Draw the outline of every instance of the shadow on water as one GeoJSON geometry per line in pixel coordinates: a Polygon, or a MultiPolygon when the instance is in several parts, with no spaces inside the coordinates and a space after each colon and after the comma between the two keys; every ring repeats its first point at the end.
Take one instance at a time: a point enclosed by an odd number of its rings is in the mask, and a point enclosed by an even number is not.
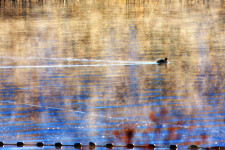
{"type": "Polygon", "coordinates": [[[203,147],[224,146],[224,125],[225,121],[224,102],[225,94],[224,75],[224,45],[224,1],[174,0],[169,1],[135,0],[118,1],[114,0],[101,1],[83,0],[51,1],[33,0],[0,0],[0,85],[0,112],[1,138],[6,143],[15,143],[15,141],[23,141],[29,143],[44,142],[48,144],[59,142],[66,144],[72,144],[77,141],[87,145],[91,141],[101,145],[112,142],[116,145],[125,145],[131,143],[138,145],[155,144],[161,147],[168,147],[168,145],[177,144],[182,148],[195,144],[203,147]],[[167,57],[169,58],[169,64],[157,65],[156,60],[167,57]]]}

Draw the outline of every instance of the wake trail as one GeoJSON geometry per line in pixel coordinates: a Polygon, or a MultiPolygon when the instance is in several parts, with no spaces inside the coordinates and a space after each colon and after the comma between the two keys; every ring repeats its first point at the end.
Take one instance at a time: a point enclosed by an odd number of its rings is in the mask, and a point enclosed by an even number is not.
{"type": "Polygon", "coordinates": [[[93,67],[110,66],[118,66],[135,65],[142,65],[153,64],[157,64],[156,62],[146,61],[123,61],[107,60],[103,60],[87,59],[83,59],[65,58],[50,58],[32,57],[26,57],[28,58],[22,57],[14,57],[4,56],[0,56],[0,58],[9,59],[14,59],[31,60],[47,60],[64,61],[70,61],[87,62],[104,62],[108,64],[84,64],[80,65],[76,64],[72,65],[38,65],[32,66],[28,65],[18,66],[0,66],[1,69],[8,69],[13,68],[11,69],[22,68],[46,68],[69,67],[93,67]],[[112,64],[109,64],[110,63],[112,64]]]}

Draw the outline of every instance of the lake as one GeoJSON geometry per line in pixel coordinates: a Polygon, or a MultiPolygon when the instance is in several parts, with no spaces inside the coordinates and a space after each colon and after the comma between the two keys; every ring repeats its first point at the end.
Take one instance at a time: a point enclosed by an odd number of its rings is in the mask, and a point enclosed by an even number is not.
{"type": "MultiPolygon", "coordinates": [[[[155,144],[157,149],[167,149],[171,145],[178,145],[178,149],[186,149],[190,145],[198,145],[203,148],[217,146],[225,147],[225,23],[225,4],[223,0],[116,0],[0,0],[0,115],[1,141],[8,145],[1,149],[44,149],[34,146],[38,142],[44,142],[46,149],[54,149],[55,142],[60,142],[64,145],[62,149],[74,149],[74,146],[64,146],[79,143],[85,144],[84,149],[88,149],[89,142],[97,143],[97,149],[108,149],[101,146],[111,142],[116,146],[124,146],[130,143],[137,145],[155,144]],[[155,61],[168,57],[168,64],[158,65],[155,61]],[[17,147],[15,143],[23,141],[27,145],[23,148],[17,147]]],[[[115,147],[114,149],[126,149],[122,147],[115,147]]]]}

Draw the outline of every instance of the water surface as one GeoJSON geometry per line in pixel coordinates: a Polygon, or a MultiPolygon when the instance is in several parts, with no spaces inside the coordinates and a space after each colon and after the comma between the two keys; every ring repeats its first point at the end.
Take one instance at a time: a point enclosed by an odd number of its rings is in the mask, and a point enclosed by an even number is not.
{"type": "MultiPolygon", "coordinates": [[[[224,146],[225,132],[224,124],[225,120],[225,87],[224,83],[225,71],[225,29],[224,6],[221,1],[208,2],[202,3],[198,1],[179,1],[173,0],[169,2],[161,1],[94,1],[77,0],[59,1],[52,0],[46,1],[14,1],[6,0],[0,2],[0,96],[0,111],[1,141],[8,143],[15,143],[20,140],[29,143],[44,142],[49,145],[59,141],[65,144],[72,144],[80,142],[86,145],[91,141],[101,145],[112,142],[116,145],[124,145],[128,142],[143,145],[150,143],[164,147],[174,143],[183,148],[195,143],[203,147],[214,146],[224,146]],[[168,64],[159,66],[155,62],[159,59],[166,57],[170,60],[168,64]],[[128,137],[130,131],[135,133],[132,139],[128,137]]],[[[72,147],[64,147],[64,149],[75,149],[72,147]]],[[[5,146],[5,147],[15,149],[16,147],[5,146]]]]}

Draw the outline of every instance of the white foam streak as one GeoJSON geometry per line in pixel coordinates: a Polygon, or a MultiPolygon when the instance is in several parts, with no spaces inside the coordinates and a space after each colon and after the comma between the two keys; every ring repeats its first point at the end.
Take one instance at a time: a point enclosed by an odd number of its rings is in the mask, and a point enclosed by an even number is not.
{"type": "Polygon", "coordinates": [[[142,61],[123,61],[107,60],[103,60],[87,59],[81,59],[65,58],[49,58],[33,57],[26,57],[28,58],[20,57],[12,57],[4,56],[0,56],[0,58],[18,59],[24,59],[33,60],[37,59],[42,60],[50,60],[65,61],[74,61],[89,62],[102,62],[115,63],[119,63],[134,64],[134,63],[137,64],[156,64],[156,62],[142,61]]]}
{"type": "Polygon", "coordinates": [[[136,64],[95,64],[93,65],[53,65],[49,66],[45,65],[37,66],[0,66],[0,69],[10,69],[25,68],[59,68],[74,67],[95,67],[110,66],[115,66],[130,65],[138,65],[136,64]]]}
{"type": "Polygon", "coordinates": [[[153,64],[157,64],[156,62],[142,61],[120,61],[106,60],[102,60],[86,59],[82,59],[64,58],[48,58],[30,57],[26,58],[22,57],[14,57],[0,56],[0,58],[14,59],[18,59],[37,60],[48,60],[65,61],[70,61],[87,62],[104,62],[108,64],[91,64],[75,65],[77,64],[71,65],[46,65],[28,66],[0,66],[0,69],[9,69],[26,68],[55,68],[72,67],[94,67],[111,66],[117,66],[134,65],[142,65],[153,64]]]}

